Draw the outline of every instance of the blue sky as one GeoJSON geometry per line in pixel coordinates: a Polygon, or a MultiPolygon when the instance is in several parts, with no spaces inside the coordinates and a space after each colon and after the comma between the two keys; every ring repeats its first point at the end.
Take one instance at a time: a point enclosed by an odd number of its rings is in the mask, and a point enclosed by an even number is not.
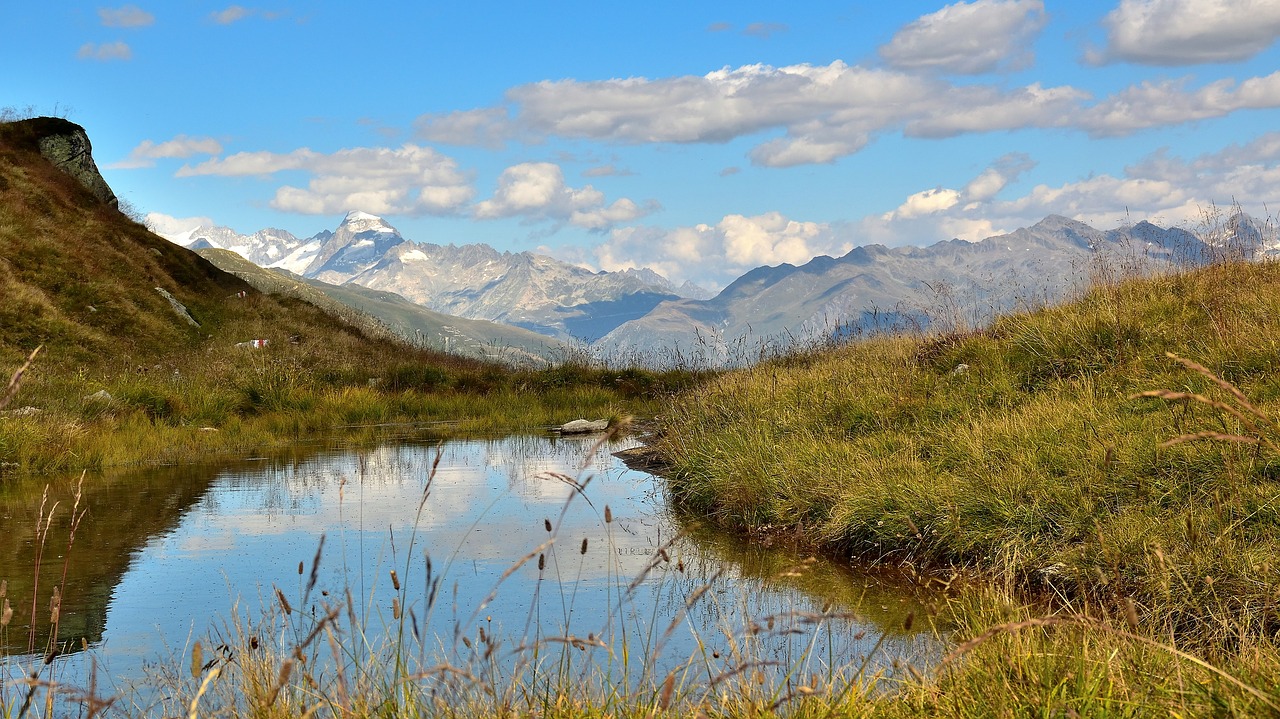
{"type": "Polygon", "coordinates": [[[1237,202],[1261,216],[1280,194],[1280,0],[1170,0],[791,3],[349,3],[289,0],[269,5],[141,1],[128,4],[6,2],[0,24],[14,29],[0,49],[0,106],[66,116],[88,128],[99,164],[115,191],[166,232],[208,221],[246,233],[273,226],[304,236],[335,227],[349,208],[382,215],[411,239],[442,244],[484,242],[505,250],[538,250],[595,268],[650,267],[671,277],[717,288],[752,267],[840,254],[862,243],[925,244],[956,237],[974,241],[1060,213],[1105,228],[1140,219],[1196,227],[1204,213],[1237,202]]]}

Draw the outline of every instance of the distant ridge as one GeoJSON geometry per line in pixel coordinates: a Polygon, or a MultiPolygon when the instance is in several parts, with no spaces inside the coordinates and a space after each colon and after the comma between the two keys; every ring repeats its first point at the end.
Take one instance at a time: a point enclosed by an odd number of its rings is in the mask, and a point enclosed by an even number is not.
{"type": "Polygon", "coordinates": [[[409,241],[382,217],[352,209],[335,230],[300,239],[282,230],[266,229],[244,236],[224,227],[199,227],[165,235],[181,245],[230,249],[260,266],[286,269],[311,279],[337,285],[353,285],[393,292],[433,311],[464,318],[489,320],[530,330],[560,340],[595,340],[627,321],[643,316],[663,301],[710,295],[691,283],[677,286],[651,270],[635,269],[618,272],[596,272],[533,252],[500,252],[485,244],[445,245],[409,241]]]}
{"type": "Polygon", "coordinates": [[[820,256],[805,264],[755,268],[736,280],[715,297],[707,300],[682,299],[663,302],[645,316],[620,325],[595,345],[602,356],[637,356],[656,346],[676,350],[648,358],[659,362],[663,356],[688,357],[692,352],[710,364],[738,363],[759,354],[744,351],[743,344],[755,347],[889,330],[920,330],[936,324],[974,327],[1009,309],[1056,300],[1089,282],[1091,273],[1107,266],[1140,266],[1151,272],[1183,262],[1201,262],[1208,249],[1192,232],[1161,228],[1146,222],[1105,232],[1068,218],[1052,215],[1033,226],[973,243],[952,238],[927,247],[908,246],[893,248],[876,245],[857,247],[839,258],[820,256]]]}
{"type": "Polygon", "coordinates": [[[303,299],[356,326],[372,335],[390,335],[414,345],[425,346],[452,353],[517,364],[545,365],[566,358],[567,347],[554,339],[522,329],[485,321],[453,317],[429,310],[392,293],[368,289],[357,285],[336,285],[302,277],[282,269],[262,268],[230,250],[206,247],[199,250],[199,254],[223,269],[244,279],[260,291],[303,299]]]}

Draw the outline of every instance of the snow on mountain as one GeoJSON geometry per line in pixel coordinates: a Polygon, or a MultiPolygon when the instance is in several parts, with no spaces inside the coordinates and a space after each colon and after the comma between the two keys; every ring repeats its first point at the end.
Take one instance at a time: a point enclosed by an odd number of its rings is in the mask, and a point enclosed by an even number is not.
{"type": "Polygon", "coordinates": [[[380,261],[388,251],[407,242],[396,229],[379,217],[359,211],[350,211],[338,228],[325,239],[308,265],[300,273],[307,277],[340,285],[380,261]]]}
{"type": "Polygon", "coordinates": [[[325,232],[303,240],[284,230],[269,228],[247,235],[238,234],[230,228],[218,226],[198,226],[179,232],[161,234],[167,239],[177,244],[196,249],[208,247],[231,250],[259,266],[284,269],[300,274],[313,260],[329,233],[325,232]]]}
{"type": "Polygon", "coordinates": [[[381,217],[353,209],[333,232],[325,231],[303,241],[282,230],[269,229],[243,236],[226,227],[201,227],[165,235],[169,240],[192,247],[209,247],[232,250],[259,266],[286,269],[308,278],[334,284],[351,284],[397,293],[429,309],[459,317],[503,322],[561,339],[597,339],[624,322],[641,317],[663,301],[707,294],[695,285],[674,286],[669,280],[645,268],[616,272],[596,272],[534,252],[500,252],[484,243],[458,246],[411,242],[381,217]]]}

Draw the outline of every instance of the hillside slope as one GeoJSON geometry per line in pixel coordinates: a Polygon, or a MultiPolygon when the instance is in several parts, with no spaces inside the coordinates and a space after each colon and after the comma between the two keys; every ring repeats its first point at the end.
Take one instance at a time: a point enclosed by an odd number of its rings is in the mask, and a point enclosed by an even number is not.
{"type": "Polygon", "coordinates": [[[1081,610],[1100,605],[1161,636],[1196,646],[1218,646],[1275,636],[1274,596],[1280,584],[1280,423],[1280,262],[1215,265],[1192,271],[1098,286],[1073,303],[999,318],[987,331],[925,338],[887,337],[857,342],[836,351],[789,357],[721,377],[683,399],[666,420],[660,447],[677,471],[671,491],[692,512],[741,529],[793,532],[843,553],[921,568],[968,567],[1081,610]],[[1199,394],[1222,404],[1211,405],[1185,395],[1137,396],[1153,389],[1199,394]],[[1205,373],[1165,356],[1171,352],[1203,364],[1205,373]]]}
{"type": "Polygon", "coordinates": [[[491,322],[455,317],[435,312],[393,293],[373,290],[355,284],[337,285],[298,276],[287,271],[262,267],[229,250],[204,247],[196,252],[220,268],[247,281],[260,291],[303,299],[373,335],[390,335],[412,344],[432,347],[458,354],[507,362],[542,364],[567,357],[567,348],[557,340],[531,331],[491,322]]]}
{"type": "Polygon", "coordinates": [[[531,430],[579,417],[623,414],[612,406],[626,395],[643,402],[670,387],[654,376],[623,384],[616,376],[580,368],[551,368],[542,374],[408,344],[346,322],[301,299],[264,294],[191,251],[155,235],[120,212],[93,167],[85,130],[64,120],[43,118],[0,125],[0,364],[7,376],[39,345],[45,349],[24,377],[14,404],[0,408],[0,472],[54,471],[150,461],[187,462],[215,451],[245,452],[340,428],[350,431],[393,425],[440,428],[458,432],[531,430]],[[70,159],[79,179],[55,164],[70,159]]]}
{"type": "Polygon", "coordinates": [[[130,220],[40,153],[41,140],[62,137],[88,148],[88,139],[82,128],[64,120],[42,118],[0,125],[0,328],[0,358],[10,364],[39,344],[47,345],[50,355],[87,363],[112,358],[122,361],[145,361],[173,347],[196,347],[208,334],[179,317],[156,288],[164,289],[189,308],[195,318],[217,323],[227,296],[252,288],[185,249],[175,246],[130,220]]]}

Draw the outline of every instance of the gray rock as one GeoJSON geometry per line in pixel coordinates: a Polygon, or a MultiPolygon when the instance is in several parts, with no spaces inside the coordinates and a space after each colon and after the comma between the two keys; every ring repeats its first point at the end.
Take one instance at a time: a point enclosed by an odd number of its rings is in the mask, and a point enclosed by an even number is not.
{"type": "Polygon", "coordinates": [[[578,419],[569,422],[561,426],[559,430],[561,434],[580,434],[602,432],[608,429],[608,420],[597,420],[593,421],[582,419],[578,419]]]}
{"type": "Polygon", "coordinates": [[[41,118],[44,122],[43,128],[51,132],[38,140],[39,152],[57,167],[75,178],[101,201],[113,207],[118,207],[118,199],[100,173],[92,156],[90,141],[84,129],[74,123],[56,118],[41,118]]]}
{"type": "Polygon", "coordinates": [[[186,307],[174,297],[171,293],[160,287],[156,287],[155,290],[169,302],[174,312],[184,319],[194,327],[200,327],[200,325],[190,314],[186,307]]]}
{"type": "Polygon", "coordinates": [[[1,415],[12,417],[23,417],[36,415],[41,413],[45,410],[32,406],[25,406],[11,410],[0,412],[1,415]]]}
{"type": "Polygon", "coordinates": [[[83,398],[84,402],[94,402],[109,403],[114,402],[115,398],[108,392],[105,390],[100,390],[83,398]]]}

